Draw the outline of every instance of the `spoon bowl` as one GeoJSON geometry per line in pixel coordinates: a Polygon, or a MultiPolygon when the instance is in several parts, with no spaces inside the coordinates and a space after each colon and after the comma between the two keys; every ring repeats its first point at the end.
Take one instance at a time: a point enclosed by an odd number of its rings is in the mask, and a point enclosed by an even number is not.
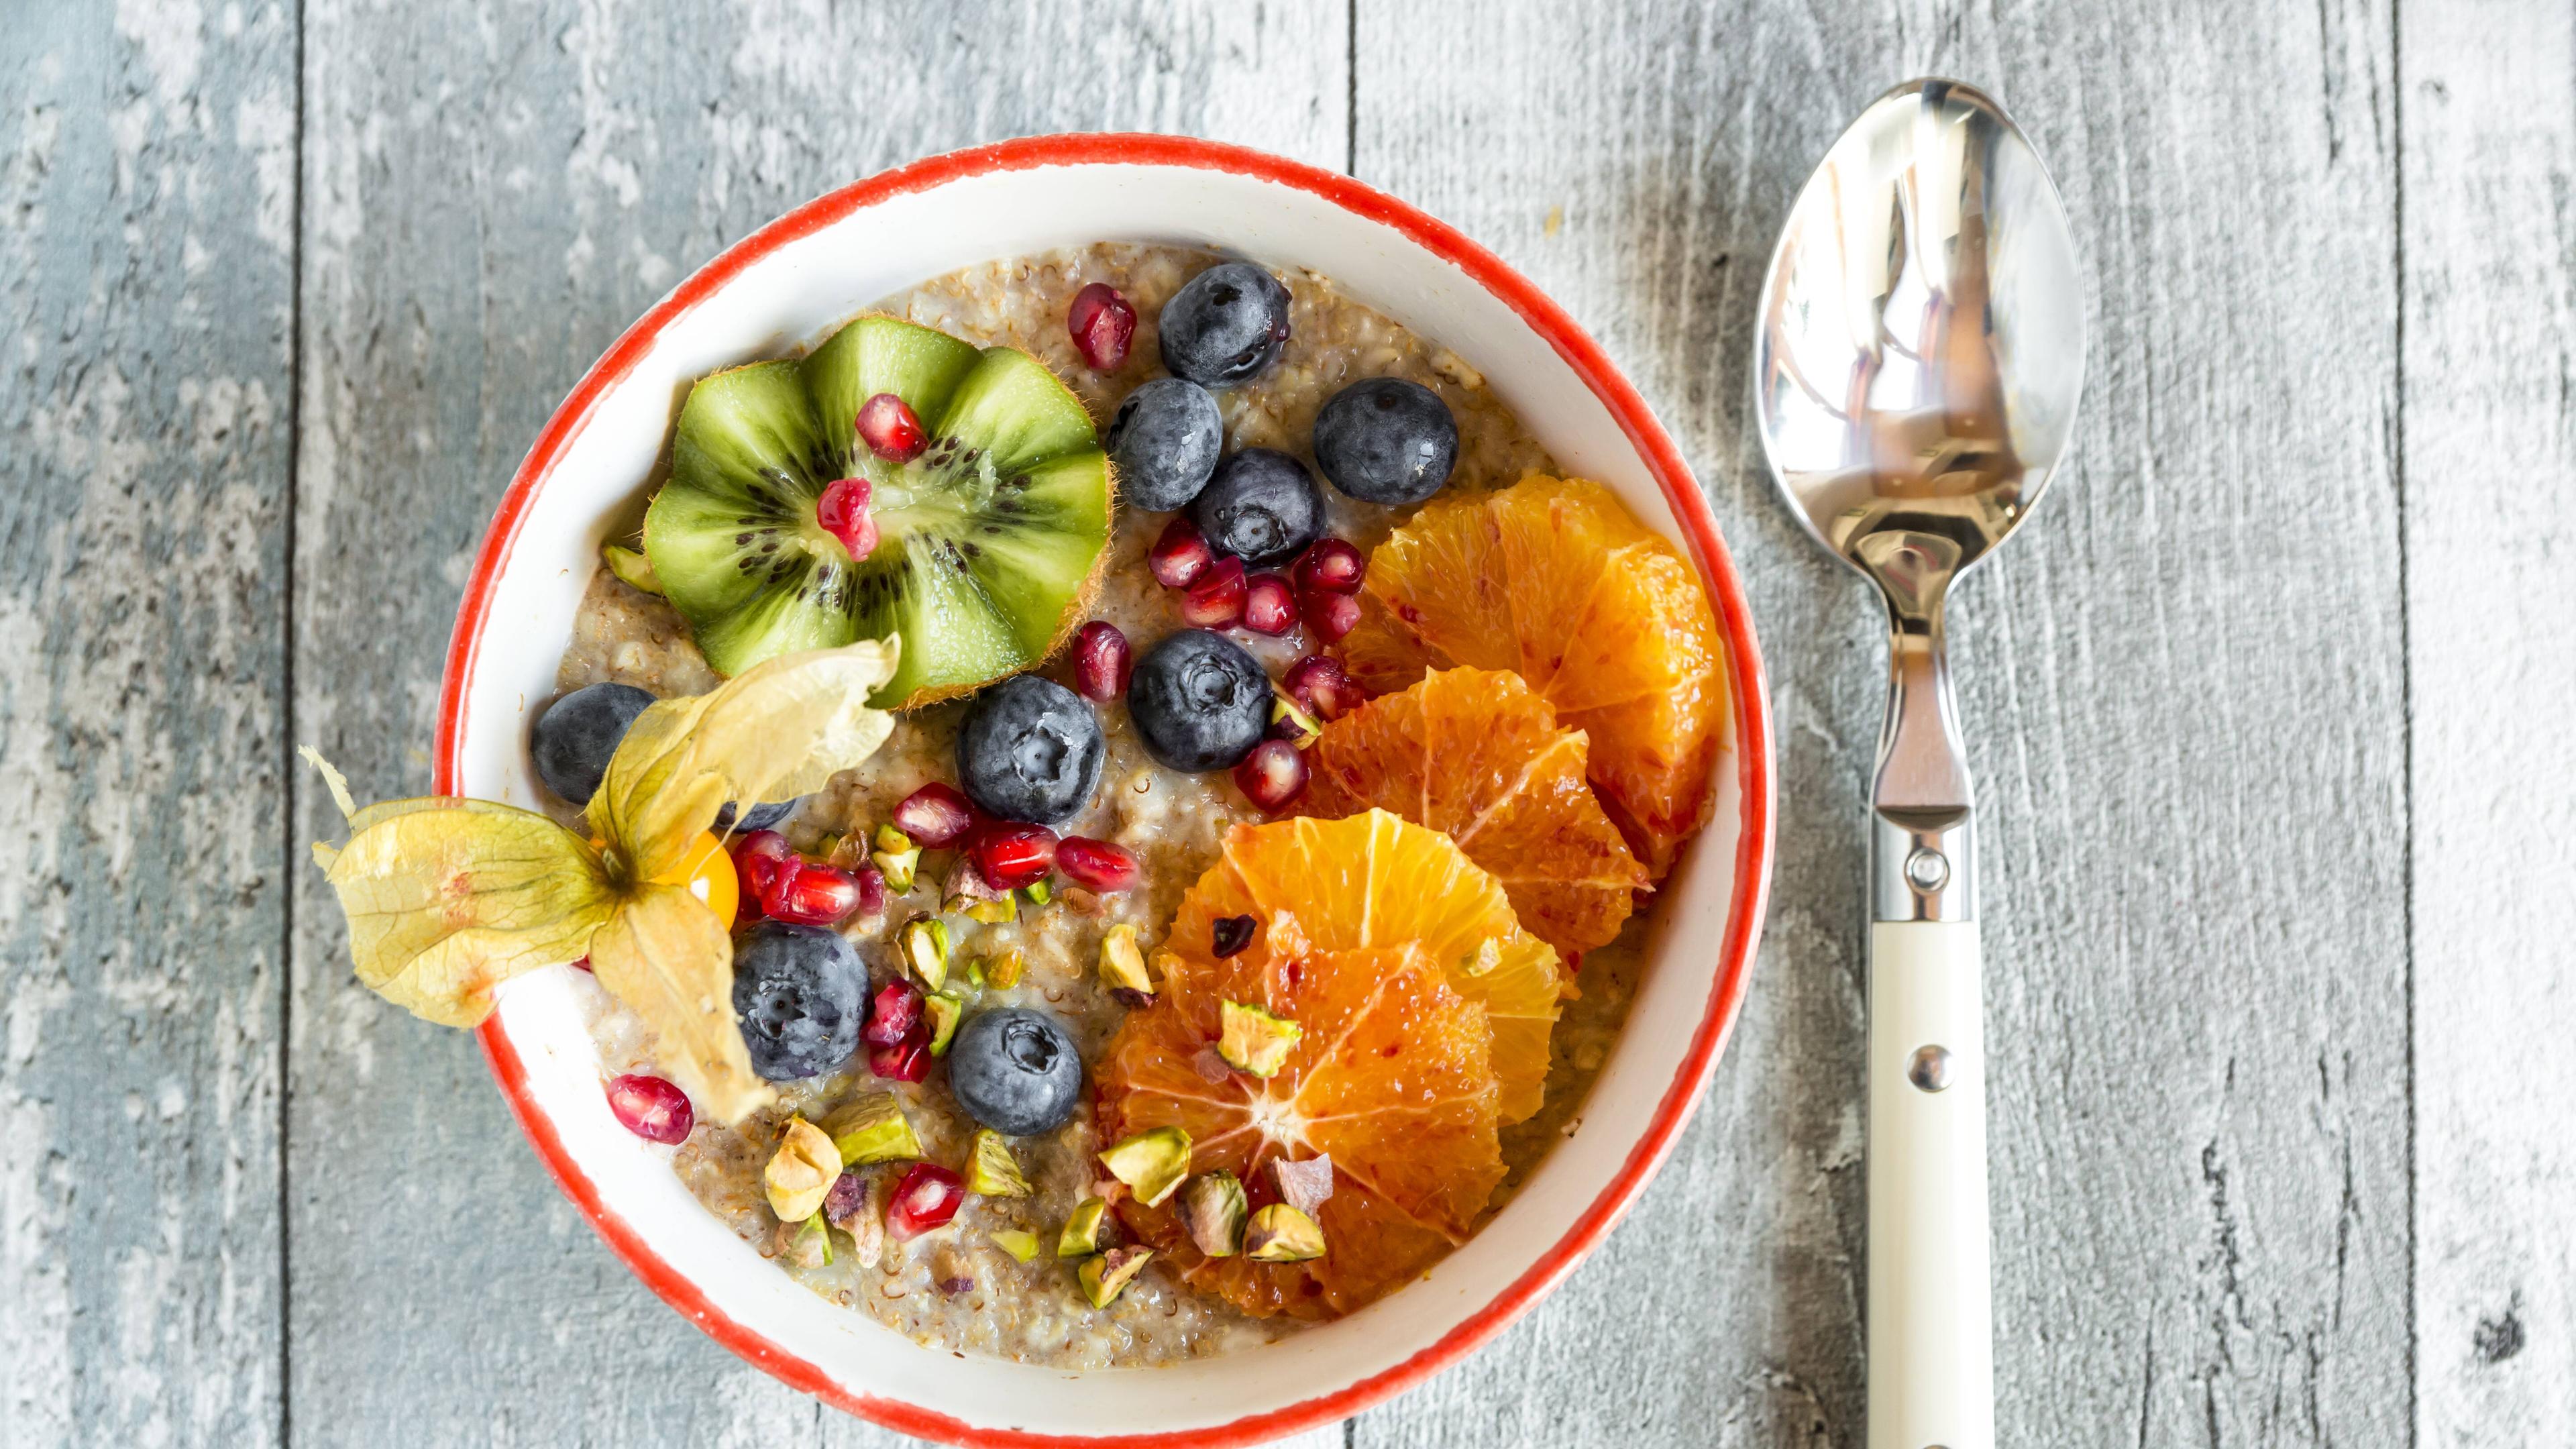
{"type": "Polygon", "coordinates": [[[2067,448],[2083,375],[2082,286],[2064,206],[2037,153],[1995,100],[1959,82],[1923,78],[1891,90],[1860,115],[1825,157],[1794,204],[1765,282],[1754,366],[1761,437],[1777,483],[1797,517],[1822,546],[1879,583],[1896,604],[1936,610],[1942,590],[2000,545],[2039,500],[2067,448]]]}

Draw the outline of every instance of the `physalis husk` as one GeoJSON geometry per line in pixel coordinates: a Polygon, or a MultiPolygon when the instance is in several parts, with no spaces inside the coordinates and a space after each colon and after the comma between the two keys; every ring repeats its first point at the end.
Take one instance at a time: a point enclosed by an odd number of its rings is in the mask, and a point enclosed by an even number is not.
{"type": "Polygon", "coordinates": [[[707,1115],[726,1124],[771,1101],[774,1093],[754,1073],[730,1008],[731,944],[722,921],[687,889],[663,883],[726,801],[772,802],[807,794],[874,753],[892,730],[892,717],[866,702],[895,672],[899,640],[891,638],[781,656],[753,667],[706,695],[658,701],[637,718],[612,758],[584,821],[601,846],[533,811],[464,798],[428,797],[355,808],[341,776],[308,747],[302,753],[321,770],[350,827],[346,845],[312,847],[348,918],[353,959],[360,982],[425,1020],[472,1027],[489,1015],[495,986],[532,968],[589,957],[598,980],[657,1031],[661,1064],[707,1115]]]}

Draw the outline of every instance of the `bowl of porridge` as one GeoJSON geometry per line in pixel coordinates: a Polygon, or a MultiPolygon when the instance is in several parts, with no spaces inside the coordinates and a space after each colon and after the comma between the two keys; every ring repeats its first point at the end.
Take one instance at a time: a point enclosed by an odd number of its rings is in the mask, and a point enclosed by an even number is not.
{"type": "Polygon", "coordinates": [[[548,966],[507,982],[481,1036],[513,1111],[566,1192],[641,1278],[714,1337],[792,1385],[898,1431],[964,1443],[1257,1443],[1356,1412],[1470,1353],[1562,1280],[1638,1196],[1689,1116],[1745,989],[1770,871],[1772,770],[1761,666],[1743,596],[1696,481],[1643,402],[1559,307],[1454,230],[1345,177],[1214,143],[1135,135],[1026,139],[921,162],[822,197],[745,239],[689,278],[615,343],[549,423],[504,498],[473,571],[450,651],[435,759],[438,790],[578,820],[542,722],[559,701],[696,696],[785,651],[901,634],[885,743],[786,811],[748,812],[702,859],[735,926],[735,999],[765,1100],[733,1121],[662,1112],[664,1048],[590,973],[548,966]],[[843,453],[798,491],[811,444],[771,444],[764,398],[821,399],[843,453]],[[847,547],[808,575],[781,562],[777,499],[847,547]],[[891,599],[858,568],[878,548],[926,559],[891,599]],[[1209,421],[1154,423],[1144,399],[1169,393],[1209,421]],[[930,468],[965,502],[904,491],[930,468]],[[1209,679],[1249,681],[1243,702],[1211,701],[1209,679]]]}

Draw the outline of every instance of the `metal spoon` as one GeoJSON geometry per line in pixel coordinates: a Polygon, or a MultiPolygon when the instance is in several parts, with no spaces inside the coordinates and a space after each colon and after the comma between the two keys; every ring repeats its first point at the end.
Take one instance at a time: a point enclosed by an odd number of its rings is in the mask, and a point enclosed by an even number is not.
{"type": "Polygon", "coordinates": [[[1943,641],[1948,590],[2026,519],[2065,453],[2081,385],[2084,343],[2079,272],[2064,207],[2036,152],[1993,99],[1962,83],[1928,77],[1897,87],[1867,108],[1826,155],[1792,207],[1764,286],[1753,368],[1764,448],[1784,499],[1819,543],[1879,586],[1892,630],[1890,688],[1873,792],[1869,985],[1868,1449],[1990,1449],[1994,1442],[1983,1042],[1971,786],[1960,742],[1943,641]]]}

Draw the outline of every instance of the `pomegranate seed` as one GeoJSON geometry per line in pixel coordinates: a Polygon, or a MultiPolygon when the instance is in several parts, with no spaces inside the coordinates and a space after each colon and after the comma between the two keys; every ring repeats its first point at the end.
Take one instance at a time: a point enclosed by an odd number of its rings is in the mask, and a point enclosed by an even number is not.
{"type": "Polygon", "coordinates": [[[863,918],[879,916],[884,911],[887,897],[886,884],[882,873],[873,864],[862,864],[849,869],[859,885],[860,896],[856,914],[863,918]]]}
{"type": "Polygon", "coordinates": [[[1135,857],[1125,848],[1109,842],[1083,837],[1068,837],[1059,842],[1054,859],[1054,866],[1075,883],[1091,891],[1104,894],[1125,891],[1136,883],[1140,871],[1135,857]]]}
{"type": "Polygon", "coordinates": [[[1310,629],[1324,641],[1337,641],[1349,633],[1360,620],[1360,604],[1354,595],[1309,589],[1304,596],[1302,614],[1310,629]]]}
{"type": "Polygon", "coordinates": [[[1089,366],[1098,371],[1113,371],[1126,359],[1136,320],[1136,312],[1120,292],[1106,284],[1094,282],[1083,287],[1071,303],[1068,320],[1071,336],[1089,366]]]}
{"type": "Polygon", "coordinates": [[[896,806],[893,815],[895,825],[917,845],[932,848],[946,847],[963,835],[974,822],[974,812],[962,793],[945,783],[933,782],[919,788],[896,806]]]}
{"type": "Polygon", "coordinates": [[[666,1145],[676,1145],[688,1138],[695,1118],[690,1100],[678,1086],[660,1077],[638,1074],[619,1075],[607,1083],[606,1096],[613,1114],[622,1125],[639,1137],[666,1145]]]}
{"type": "Polygon", "coordinates": [[[1176,516],[1165,526],[1149,553],[1149,568],[1159,582],[1168,588],[1188,588],[1215,562],[1213,550],[1189,518],[1176,516]]]}
{"type": "Polygon", "coordinates": [[[1301,793],[1307,782],[1308,773],[1303,754],[1287,741],[1265,738],[1234,769],[1234,779],[1248,799],[1267,813],[1277,813],[1301,793]]]}
{"type": "Polygon", "coordinates": [[[869,511],[872,495],[872,483],[862,476],[838,480],[827,487],[817,501],[817,521],[823,529],[841,541],[854,561],[864,560],[872,553],[879,540],[878,530],[869,511]]]}
{"type": "Polygon", "coordinates": [[[800,860],[791,868],[783,869],[770,878],[770,891],[760,901],[765,914],[788,923],[821,926],[835,925],[860,910],[865,896],[862,882],[850,872],[825,864],[800,860]]]}
{"type": "Polygon", "coordinates": [[[1215,956],[1222,959],[1237,955],[1249,945],[1258,926],[1258,920],[1250,914],[1246,914],[1216,919],[1211,925],[1212,945],[1215,956]]]}
{"type": "Polygon", "coordinates": [[[863,1039],[872,1046],[891,1046],[900,1044],[912,1034],[922,1015],[923,997],[919,990],[906,981],[899,978],[890,981],[874,994],[868,1020],[863,1032],[863,1039]]]}
{"type": "Polygon", "coordinates": [[[1366,561],[1355,546],[1342,539],[1327,537],[1316,542],[1301,557],[1295,567],[1297,582],[1306,589],[1345,594],[1356,592],[1365,576],[1366,561]]]}
{"type": "Polygon", "coordinates": [[[739,915],[755,919],[765,908],[763,903],[777,874],[798,862],[799,857],[783,835],[775,831],[752,831],[739,838],[733,850],[738,879],[739,915]]]}
{"type": "Polygon", "coordinates": [[[1309,655],[1293,663],[1283,678],[1282,687],[1296,704],[1320,722],[1329,722],[1339,718],[1361,703],[1360,691],[1350,680],[1340,660],[1324,655],[1309,655]]]}
{"type": "Polygon", "coordinates": [[[947,1224],[953,1218],[966,1197],[963,1183],[956,1173],[935,1164],[923,1162],[912,1165],[898,1182],[886,1209],[886,1231],[896,1240],[907,1240],[947,1224]]]}
{"type": "Polygon", "coordinates": [[[836,1178],[826,1197],[823,1209],[827,1222],[846,1231],[868,1201],[869,1183],[867,1174],[854,1170],[845,1172],[836,1178]]]}
{"type": "Polygon", "coordinates": [[[876,1078],[906,1082],[919,1082],[926,1078],[931,1059],[929,1051],[929,1032],[926,1024],[922,1024],[897,1044],[870,1046],[868,1056],[871,1072],[876,1078]]]}
{"type": "Polygon", "coordinates": [[[898,395],[880,392],[866,400],[856,417],[856,432],[876,456],[894,463],[907,463],[918,457],[928,446],[928,438],[916,414],[898,395]]]}
{"type": "Polygon", "coordinates": [[[596,974],[587,955],[586,955],[571,964],[576,968],[586,973],[596,974]]]}
{"type": "Polygon", "coordinates": [[[1058,842],[1053,832],[1039,825],[995,822],[981,830],[963,847],[968,859],[987,885],[1005,892],[1029,884],[1045,876],[1054,865],[1058,842]]]}
{"type": "Polygon", "coordinates": [[[1108,701],[1125,693],[1132,670],[1132,650],[1126,637],[1117,627],[1105,621],[1095,620],[1085,623],[1076,633],[1073,650],[1078,692],[1095,701],[1108,701]]]}
{"type": "Polygon", "coordinates": [[[1274,572],[1265,572],[1248,577],[1242,615],[1243,626],[1264,635],[1280,636],[1296,626],[1299,617],[1293,588],[1287,576],[1274,572]]]}
{"type": "Polygon", "coordinates": [[[1218,561],[1201,575],[1186,591],[1180,611],[1184,620],[1195,628],[1217,629],[1231,627],[1242,621],[1248,590],[1243,566],[1239,558],[1229,557],[1218,561]]]}

